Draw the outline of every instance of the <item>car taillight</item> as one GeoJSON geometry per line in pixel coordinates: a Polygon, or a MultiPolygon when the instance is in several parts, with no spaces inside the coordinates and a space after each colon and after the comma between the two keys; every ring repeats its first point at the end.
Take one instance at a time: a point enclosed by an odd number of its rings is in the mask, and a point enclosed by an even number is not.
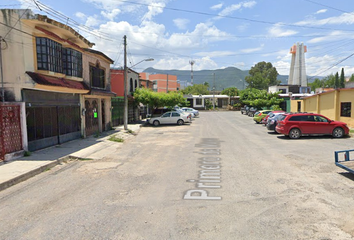
{"type": "Polygon", "coordinates": [[[258,116],[261,116],[262,114],[263,113],[259,113],[258,116]]]}

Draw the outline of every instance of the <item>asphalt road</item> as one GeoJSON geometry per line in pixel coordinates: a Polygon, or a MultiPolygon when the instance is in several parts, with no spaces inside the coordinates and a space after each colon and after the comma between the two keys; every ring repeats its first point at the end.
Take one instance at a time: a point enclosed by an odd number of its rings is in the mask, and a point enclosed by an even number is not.
{"type": "Polygon", "coordinates": [[[103,160],[71,162],[54,168],[31,179],[0,192],[0,239],[223,239],[354,239],[354,177],[334,165],[334,150],[353,149],[354,138],[334,139],[327,137],[306,137],[296,140],[291,140],[283,136],[268,132],[265,127],[254,123],[251,118],[236,112],[203,112],[189,125],[177,126],[143,127],[137,135],[103,160]]]}

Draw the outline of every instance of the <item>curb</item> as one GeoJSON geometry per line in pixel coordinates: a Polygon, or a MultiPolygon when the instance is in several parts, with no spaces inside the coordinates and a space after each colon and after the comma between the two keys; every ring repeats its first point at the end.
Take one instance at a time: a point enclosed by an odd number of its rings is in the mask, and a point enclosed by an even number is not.
{"type": "Polygon", "coordinates": [[[9,180],[2,183],[0,183],[0,191],[4,190],[12,186],[24,181],[41,173],[65,161],[70,160],[71,157],[70,156],[66,156],[61,158],[60,158],[52,162],[42,166],[36,169],[34,169],[28,172],[18,176],[14,178],[9,180]]]}

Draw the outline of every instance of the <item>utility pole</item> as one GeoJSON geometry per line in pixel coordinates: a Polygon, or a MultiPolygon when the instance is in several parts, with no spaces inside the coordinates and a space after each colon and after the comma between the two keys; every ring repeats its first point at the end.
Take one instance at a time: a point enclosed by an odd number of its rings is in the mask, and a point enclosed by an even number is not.
{"type": "Polygon", "coordinates": [[[123,118],[124,126],[124,130],[128,130],[127,123],[128,125],[128,103],[127,86],[127,75],[128,71],[127,66],[127,53],[126,49],[127,45],[127,38],[125,34],[123,38],[124,40],[124,113],[123,118]]]}
{"type": "Polygon", "coordinates": [[[168,93],[168,77],[169,75],[167,73],[167,80],[166,93],[168,93]]]}
{"type": "Polygon", "coordinates": [[[4,82],[3,76],[2,57],[2,43],[3,39],[1,35],[0,38],[0,74],[1,72],[0,76],[1,80],[2,92],[1,96],[2,98],[2,102],[5,102],[5,97],[4,82]]]}
{"type": "Polygon", "coordinates": [[[193,86],[193,66],[195,62],[196,61],[192,60],[188,62],[191,64],[191,83],[193,86]]]}
{"type": "Polygon", "coordinates": [[[213,73],[214,78],[213,81],[213,110],[215,110],[215,73],[213,73]]]}

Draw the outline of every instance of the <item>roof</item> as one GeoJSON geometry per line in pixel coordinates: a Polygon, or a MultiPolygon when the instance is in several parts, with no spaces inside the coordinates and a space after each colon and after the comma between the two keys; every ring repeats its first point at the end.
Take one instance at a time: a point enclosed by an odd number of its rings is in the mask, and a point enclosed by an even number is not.
{"type": "Polygon", "coordinates": [[[87,49],[83,49],[86,51],[94,54],[99,55],[106,59],[107,60],[112,64],[114,63],[114,60],[113,60],[103,53],[99,51],[92,49],[85,48],[87,49]]]}
{"type": "Polygon", "coordinates": [[[82,90],[89,90],[89,88],[84,82],[71,80],[63,78],[60,78],[52,76],[48,76],[41,74],[27,71],[26,73],[32,78],[32,80],[38,84],[43,85],[61,87],[73,89],[82,90]]]}

